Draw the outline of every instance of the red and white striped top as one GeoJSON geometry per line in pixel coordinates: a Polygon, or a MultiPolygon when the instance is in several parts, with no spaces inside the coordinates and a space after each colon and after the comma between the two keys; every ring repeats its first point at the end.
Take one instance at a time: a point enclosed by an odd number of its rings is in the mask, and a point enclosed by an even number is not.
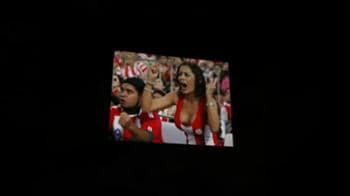
{"type": "Polygon", "coordinates": [[[142,62],[134,62],[136,63],[132,66],[128,64],[124,65],[125,66],[118,65],[115,69],[115,74],[120,77],[120,78],[125,79],[133,77],[139,77],[144,74],[147,70],[148,69],[147,65],[142,62]]]}
{"type": "MultiPolygon", "coordinates": [[[[136,124],[136,126],[146,131],[148,131],[152,132],[153,136],[153,143],[163,143],[161,125],[161,121],[157,113],[158,112],[153,112],[147,113],[140,111],[138,115],[131,117],[132,122],[136,124]]],[[[111,131],[118,127],[121,127],[119,123],[119,117],[121,112],[123,112],[123,110],[119,105],[117,106],[111,106],[110,110],[109,129],[111,131]]],[[[123,129],[122,132],[122,140],[128,140],[131,138],[133,138],[133,134],[127,129],[123,129]]]]}

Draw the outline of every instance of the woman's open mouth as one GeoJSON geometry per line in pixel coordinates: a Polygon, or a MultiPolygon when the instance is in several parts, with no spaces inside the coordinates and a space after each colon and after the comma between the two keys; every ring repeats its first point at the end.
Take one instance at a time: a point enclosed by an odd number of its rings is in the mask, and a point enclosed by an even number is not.
{"type": "Polygon", "coordinates": [[[181,82],[179,82],[180,89],[181,91],[186,90],[187,86],[188,85],[184,82],[179,81],[181,82]]]}

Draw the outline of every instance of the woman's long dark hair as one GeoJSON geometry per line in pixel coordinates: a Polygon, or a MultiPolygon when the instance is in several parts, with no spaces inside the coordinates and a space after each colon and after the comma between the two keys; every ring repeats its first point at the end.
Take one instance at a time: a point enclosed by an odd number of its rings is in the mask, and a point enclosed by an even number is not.
{"type": "Polygon", "coordinates": [[[206,88],[206,82],[204,77],[203,72],[200,67],[196,64],[187,62],[180,64],[177,70],[175,80],[176,83],[179,84],[178,77],[179,71],[182,66],[188,66],[191,70],[195,76],[195,97],[201,97],[205,96],[206,88]]]}

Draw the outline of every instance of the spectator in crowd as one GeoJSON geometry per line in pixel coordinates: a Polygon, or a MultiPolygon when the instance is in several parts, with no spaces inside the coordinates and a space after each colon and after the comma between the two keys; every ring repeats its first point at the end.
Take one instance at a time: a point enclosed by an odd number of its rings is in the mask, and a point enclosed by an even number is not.
{"type": "Polygon", "coordinates": [[[163,97],[165,94],[165,92],[161,90],[156,89],[156,90],[153,91],[153,98],[157,99],[163,97]]]}
{"type": "Polygon", "coordinates": [[[165,56],[160,56],[158,60],[158,62],[160,70],[159,70],[161,74],[161,77],[164,83],[164,87],[170,85],[171,75],[170,77],[171,71],[171,65],[168,64],[168,58],[165,56]]]}
{"type": "Polygon", "coordinates": [[[220,131],[219,106],[214,97],[214,92],[216,88],[216,80],[210,81],[206,84],[202,71],[197,64],[185,62],[178,67],[176,77],[176,81],[179,87],[179,91],[175,92],[173,91],[158,99],[152,99],[153,85],[159,74],[159,70],[157,66],[153,66],[148,70],[147,77],[146,86],[142,96],[141,103],[143,111],[148,112],[152,112],[168,108],[169,106],[176,105],[176,110],[174,118],[176,127],[183,131],[186,136],[186,140],[187,144],[196,145],[203,145],[222,146],[222,144],[219,140],[218,135],[220,131]]]}
{"type": "Polygon", "coordinates": [[[161,78],[157,78],[154,82],[153,88],[159,90],[163,91],[165,87],[162,79],[161,78]]]}
{"type": "Polygon", "coordinates": [[[141,62],[137,62],[136,64],[137,56],[137,54],[133,52],[129,52],[123,51],[119,53],[119,57],[117,57],[121,59],[121,62],[119,63],[115,63],[116,65],[115,70],[115,74],[121,79],[126,79],[132,77],[141,77],[147,70],[147,65],[141,62]]]}
{"type": "Polygon", "coordinates": [[[199,59],[191,58],[183,58],[183,61],[187,63],[191,63],[194,64],[199,65],[199,61],[201,61],[199,59]]]}
{"type": "Polygon", "coordinates": [[[135,78],[129,78],[125,80],[121,83],[121,91],[119,97],[120,105],[112,105],[110,109],[110,116],[109,127],[116,141],[122,141],[140,141],[158,143],[163,143],[162,137],[161,126],[161,121],[157,113],[158,112],[143,112],[140,107],[140,99],[145,85],[142,79],[133,77],[135,78]]]}
{"type": "Polygon", "coordinates": [[[157,59],[156,55],[143,53],[138,53],[137,55],[139,60],[148,61],[155,61],[157,59]]]}
{"type": "Polygon", "coordinates": [[[119,100],[118,96],[120,91],[120,85],[119,78],[115,75],[113,73],[112,86],[111,101],[111,105],[117,105],[119,104],[119,100]]]}
{"type": "Polygon", "coordinates": [[[170,56],[168,58],[167,64],[173,66],[173,65],[178,66],[181,64],[182,64],[182,59],[180,57],[176,57],[170,56]]]}
{"type": "Polygon", "coordinates": [[[117,75],[113,74],[112,81],[112,94],[117,97],[120,91],[120,83],[119,79],[117,75]]]}

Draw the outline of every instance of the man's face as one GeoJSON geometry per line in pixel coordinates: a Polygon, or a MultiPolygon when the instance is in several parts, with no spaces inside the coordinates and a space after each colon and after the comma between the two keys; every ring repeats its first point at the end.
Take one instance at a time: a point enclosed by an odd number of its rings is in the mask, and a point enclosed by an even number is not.
{"type": "Polygon", "coordinates": [[[154,85],[155,90],[156,89],[163,90],[164,86],[164,85],[162,80],[158,78],[158,79],[155,80],[154,85]]]}
{"type": "Polygon", "coordinates": [[[113,75],[112,88],[112,92],[116,97],[119,92],[120,90],[120,83],[118,77],[115,75],[113,75]]]}
{"type": "Polygon", "coordinates": [[[171,65],[179,65],[183,62],[182,61],[180,57],[168,57],[168,64],[171,65]]]}
{"type": "Polygon", "coordinates": [[[112,82],[112,87],[119,87],[120,85],[120,83],[117,75],[113,75],[112,82]]]}
{"type": "Polygon", "coordinates": [[[202,71],[206,71],[206,70],[208,66],[206,62],[201,62],[200,65],[199,65],[202,70],[202,71]]]}
{"type": "Polygon", "coordinates": [[[160,56],[158,60],[158,62],[162,64],[166,64],[168,60],[166,56],[160,56]]]}
{"type": "Polygon", "coordinates": [[[206,61],[207,64],[209,68],[212,68],[214,66],[214,62],[212,61],[208,61],[210,60],[206,61]]]}
{"type": "Polygon", "coordinates": [[[212,61],[207,61],[208,68],[211,69],[214,67],[214,62],[212,61]]]}
{"type": "Polygon", "coordinates": [[[137,106],[139,102],[139,97],[140,97],[137,91],[133,85],[127,83],[123,83],[121,86],[120,101],[122,107],[127,108],[132,108],[137,106]]]}

